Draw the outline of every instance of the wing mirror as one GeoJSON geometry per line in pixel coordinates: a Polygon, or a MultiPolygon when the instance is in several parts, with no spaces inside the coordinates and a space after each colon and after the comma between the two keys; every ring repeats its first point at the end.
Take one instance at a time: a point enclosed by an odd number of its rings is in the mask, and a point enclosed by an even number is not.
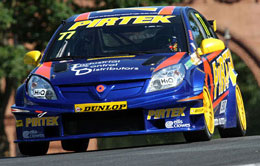
{"type": "Polygon", "coordinates": [[[221,50],[225,49],[225,45],[224,42],[218,39],[212,38],[208,38],[203,40],[202,39],[201,47],[197,49],[197,54],[200,55],[206,54],[221,50]]]}
{"type": "Polygon", "coordinates": [[[39,63],[41,59],[41,52],[39,51],[31,51],[27,53],[26,53],[24,57],[24,63],[30,65],[37,66],[39,63]]]}

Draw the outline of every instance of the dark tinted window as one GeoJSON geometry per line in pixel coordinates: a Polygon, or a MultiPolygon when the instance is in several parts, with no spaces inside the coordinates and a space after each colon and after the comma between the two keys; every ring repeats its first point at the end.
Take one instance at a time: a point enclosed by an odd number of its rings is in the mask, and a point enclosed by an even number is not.
{"type": "Polygon", "coordinates": [[[130,16],[135,18],[122,25],[122,22],[114,22],[114,25],[110,25],[105,23],[100,26],[95,26],[90,22],[95,20],[88,20],[85,22],[78,23],[79,26],[74,26],[76,22],[67,23],[57,35],[51,46],[47,52],[45,60],[46,61],[57,58],[68,57],[91,58],[96,57],[113,56],[123,54],[157,53],[186,52],[187,48],[185,35],[182,21],[180,16],[167,16],[170,23],[163,23],[162,21],[158,21],[158,23],[150,23],[149,17],[157,17],[155,16],[148,16],[142,20],[140,19],[136,21],[139,16],[130,16]]]}
{"type": "Polygon", "coordinates": [[[204,39],[203,36],[202,32],[201,32],[199,27],[196,21],[195,20],[196,18],[192,14],[190,11],[189,16],[189,21],[191,29],[193,36],[194,39],[198,47],[200,47],[200,45],[203,39],[204,39]]]}

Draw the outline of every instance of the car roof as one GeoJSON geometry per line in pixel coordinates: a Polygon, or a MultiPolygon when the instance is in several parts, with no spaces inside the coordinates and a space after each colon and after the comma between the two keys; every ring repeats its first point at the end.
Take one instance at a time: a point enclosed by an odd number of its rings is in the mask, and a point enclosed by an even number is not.
{"type": "Polygon", "coordinates": [[[66,20],[66,22],[75,22],[80,21],[97,18],[116,17],[136,15],[180,15],[182,9],[186,8],[188,7],[170,6],[151,6],[147,7],[138,7],[126,8],[110,9],[97,11],[89,12],[84,13],[75,15],[66,20]]]}

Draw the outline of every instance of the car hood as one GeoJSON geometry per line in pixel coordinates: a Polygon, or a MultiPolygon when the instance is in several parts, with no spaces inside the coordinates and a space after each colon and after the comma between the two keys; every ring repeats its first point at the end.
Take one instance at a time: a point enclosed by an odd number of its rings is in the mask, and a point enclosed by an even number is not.
{"type": "Polygon", "coordinates": [[[125,56],[105,58],[87,59],[58,61],[48,62],[43,63],[39,67],[35,69],[33,73],[43,76],[49,79],[53,85],[81,84],[83,84],[102,82],[120,81],[129,80],[129,81],[134,80],[146,79],[151,78],[153,72],[158,70],[172,63],[177,63],[184,57],[185,53],[173,53],[167,54],[163,54],[150,54],[131,56],[125,56]]]}

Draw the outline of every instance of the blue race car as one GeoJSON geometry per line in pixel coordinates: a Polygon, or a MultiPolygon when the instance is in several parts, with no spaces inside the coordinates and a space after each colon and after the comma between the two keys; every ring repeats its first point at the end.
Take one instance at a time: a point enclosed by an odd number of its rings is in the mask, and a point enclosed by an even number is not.
{"type": "Polygon", "coordinates": [[[230,51],[216,35],[216,21],[207,21],[197,10],[187,7],[161,6],[159,7],[146,7],[115,9],[85,13],[73,16],[62,22],[51,39],[43,55],[38,51],[32,51],[27,53],[24,59],[25,63],[37,66],[18,89],[12,111],[16,118],[17,142],[22,155],[39,155],[46,154],[50,141],[61,140],[63,149],[75,151],[85,151],[90,138],[160,133],[183,132],[187,142],[211,140],[215,127],[219,129],[221,137],[243,136],[246,132],[246,118],[241,93],[236,83],[237,75],[235,71],[230,51]]]}

